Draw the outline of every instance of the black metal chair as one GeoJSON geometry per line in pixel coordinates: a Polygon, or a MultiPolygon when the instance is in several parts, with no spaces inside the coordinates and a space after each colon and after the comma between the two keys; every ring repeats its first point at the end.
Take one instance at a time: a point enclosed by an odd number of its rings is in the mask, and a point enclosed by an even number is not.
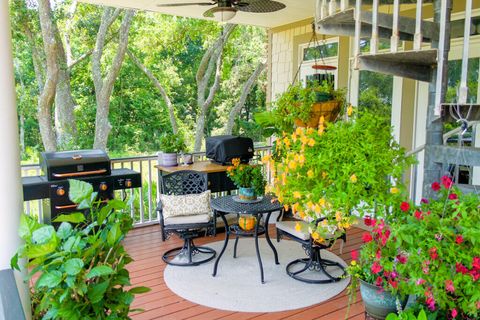
{"type": "MultiPolygon", "coordinates": [[[[182,216],[164,217],[161,200],[159,201],[157,209],[161,228],[161,233],[162,241],[167,240],[172,234],[176,234],[185,241],[183,246],[169,250],[163,254],[162,259],[168,264],[178,266],[195,266],[212,260],[216,255],[216,251],[208,247],[195,245],[193,239],[209,234],[214,234],[216,222],[216,218],[211,212],[203,214],[182,216]]],[[[161,176],[161,193],[168,195],[182,195],[199,194],[208,190],[207,174],[195,171],[185,170],[161,176]]]]}
{"type": "MultiPolygon", "coordinates": [[[[287,274],[291,277],[302,282],[319,284],[336,282],[341,280],[345,274],[345,267],[339,263],[322,257],[321,251],[332,247],[337,240],[342,240],[340,251],[342,253],[343,245],[346,241],[346,234],[344,233],[340,236],[327,238],[324,243],[318,243],[313,240],[309,231],[309,224],[303,221],[277,221],[276,227],[277,233],[277,243],[282,237],[286,237],[300,243],[305,251],[307,258],[301,258],[294,260],[287,264],[286,269],[287,274]],[[296,230],[295,226],[298,222],[301,226],[300,230],[296,230]],[[333,275],[336,270],[337,275],[333,275]]],[[[315,222],[318,223],[326,218],[320,218],[315,222]]]]}

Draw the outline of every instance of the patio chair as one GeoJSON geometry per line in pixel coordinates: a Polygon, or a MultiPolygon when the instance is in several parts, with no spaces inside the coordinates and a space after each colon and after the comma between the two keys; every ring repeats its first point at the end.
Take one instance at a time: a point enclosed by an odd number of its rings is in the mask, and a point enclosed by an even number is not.
{"type": "MultiPolygon", "coordinates": [[[[326,239],[324,243],[318,243],[313,240],[309,231],[309,224],[303,221],[277,221],[276,225],[277,235],[277,243],[283,237],[291,239],[301,244],[308,258],[302,258],[296,259],[288,263],[286,267],[287,274],[291,277],[302,282],[319,284],[326,283],[330,283],[340,281],[345,273],[345,267],[338,262],[332,260],[326,259],[322,257],[322,250],[332,247],[337,240],[342,240],[340,247],[340,254],[343,250],[343,246],[346,241],[346,233],[336,237],[332,235],[326,239]],[[298,222],[301,228],[298,231],[295,227],[298,222]]],[[[322,222],[325,218],[319,218],[316,223],[322,222]]]]}
{"type": "Polygon", "coordinates": [[[177,266],[195,266],[212,260],[216,255],[216,251],[208,247],[195,245],[193,240],[198,237],[214,233],[216,220],[211,211],[210,206],[210,192],[207,188],[207,174],[195,171],[184,170],[165,175],[161,177],[161,194],[157,209],[161,228],[161,233],[162,241],[166,240],[173,234],[177,234],[184,242],[183,246],[169,250],[163,254],[162,258],[165,263],[177,266]]]}

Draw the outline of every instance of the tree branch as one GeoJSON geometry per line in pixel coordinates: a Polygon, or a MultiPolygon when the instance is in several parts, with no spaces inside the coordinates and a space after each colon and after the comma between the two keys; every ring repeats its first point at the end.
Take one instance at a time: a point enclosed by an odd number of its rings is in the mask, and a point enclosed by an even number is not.
{"type": "Polygon", "coordinates": [[[140,62],[140,61],[131,51],[127,49],[126,53],[135,64],[153,83],[155,87],[159,90],[162,97],[167,106],[169,113],[170,120],[172,128],[174,134],[178,133],[178,128],[176,120],[174,111],[174,107],[164,88],[158,80],[148,68],[140,62]]]}

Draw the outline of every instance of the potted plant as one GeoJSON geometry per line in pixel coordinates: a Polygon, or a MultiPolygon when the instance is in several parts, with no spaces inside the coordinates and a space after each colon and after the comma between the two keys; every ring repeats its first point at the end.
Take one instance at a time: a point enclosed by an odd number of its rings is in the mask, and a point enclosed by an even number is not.
{"type": "Polygon", "coordinates": [[[240,158],[232,159],[232,166],[227,168],[227,175],[234,183],[239,189],[239,196],[240,200],[247,201],[251,201],[256,199],[258,195],[263,195],[265,191],[266,181],[263,174],[261,166],[240,163],[240,158]]]}
{"type": "Polygon", "coordinates": [[[82,212],[58,216],[53,222],[60,223],[58,227],[38,223],[34,217],[22,215],[19,235],[25,242],[12,259],[12,267],[19,270],[18,258],[26,259],[28,272],[27,281],[34,281],[31,291],[33,319],[129,319],[130,306],[136,294],[149,291],[148,287],[134,287],[127,290],[126,286],[131,286],[129,273],[125,266],[132,261],[123,246],[122,241],[133,223],[129,213],[129,204],[119,200],[111,200],[103,206],[94,200],[96,196],[92,186],[85,182],[70,180],[70,200],[78,205],[79,210],[90,209],[88,220],[82,212]]]}
{"type": "Polygon", "coordinates": [[[178,154],[186,149],[186,147],[183,136],[179,133],[175,134],[163,134],[160,138],[160,148],[162,152],[159,155],[159,161],[160,165],[167,166],[178,166],[177,158],[178,160],[178,154]]]}
{"type": "Polygon", "coordinates": [[[408,292],[415,295],[417,303],[428,313],[430,319],[480,319],[480,224],[480,198],[474,193],[464,194],[454,186],[450,177],[445,176],[438,182],[434,182],[431,186],[436,197],[435,199],[423,199],[418,207],[408,202],[401,203],[402,209],[405,214],[405,219],[392,228],[392,234],[405,252],[408,259],[399,271],[406,277],[408,292]]]}

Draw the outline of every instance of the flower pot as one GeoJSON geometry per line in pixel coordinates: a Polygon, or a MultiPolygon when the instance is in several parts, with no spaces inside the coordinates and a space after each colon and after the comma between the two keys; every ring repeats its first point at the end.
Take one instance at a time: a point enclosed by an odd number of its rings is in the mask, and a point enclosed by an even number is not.
{"type": "Polygon", "coordinates": [[[334,100],[329,100],[331,101],[319,102],[313,104],[310,119],[306,123],[299,119],[295,119],[295,125],[298,127],[318,127],[320,118],[323,116],[326,122],[330,122],[335,121],[340,111],[340,107],[341,107],[339,102],[334,100]]]}
{"type": "Polygon", "coordinates": [[[250,188],[240,187],[239,190],[239,198],[242,200],[256,200],[257,197],[256,196],[254,188],[250,188]]]}
{"type": "Polygon", "coordinates": [[[250,215],[241,215],[238,220],[238,224],[241,229],[245,231],[251,231],[255,226],[256,221],[255,217],[254,217],[250,215]]]}
{"type": "Polygon", "coordinates": [[[177,154],[175,153],[161,153],[160,156],[160,165],[168,167],[171,166],[176,166],[178,165],[177,158],[177,154]]]}
{"type": "MultiPolygon", "coordinates": [[[[365,308],[365,309],[368,314],[376,319],[385,319],[389,313],[396,313],[397,311],[396,301],[397,297],[393,295],[388,291],[383,290],[382,288],[366,282],[360,279],[360,291],[365,308]]],[[[400,305],[404,308],[408,300],[408,296],[404,298],[398,297],[400,300],[400,305]]]]}
{"type": "Polygon", "coordinates": [[[188,165],[193,164],[193,155],[191,154],[183,154],[182,157],[182,162],[184,165],[188,165]]]}

